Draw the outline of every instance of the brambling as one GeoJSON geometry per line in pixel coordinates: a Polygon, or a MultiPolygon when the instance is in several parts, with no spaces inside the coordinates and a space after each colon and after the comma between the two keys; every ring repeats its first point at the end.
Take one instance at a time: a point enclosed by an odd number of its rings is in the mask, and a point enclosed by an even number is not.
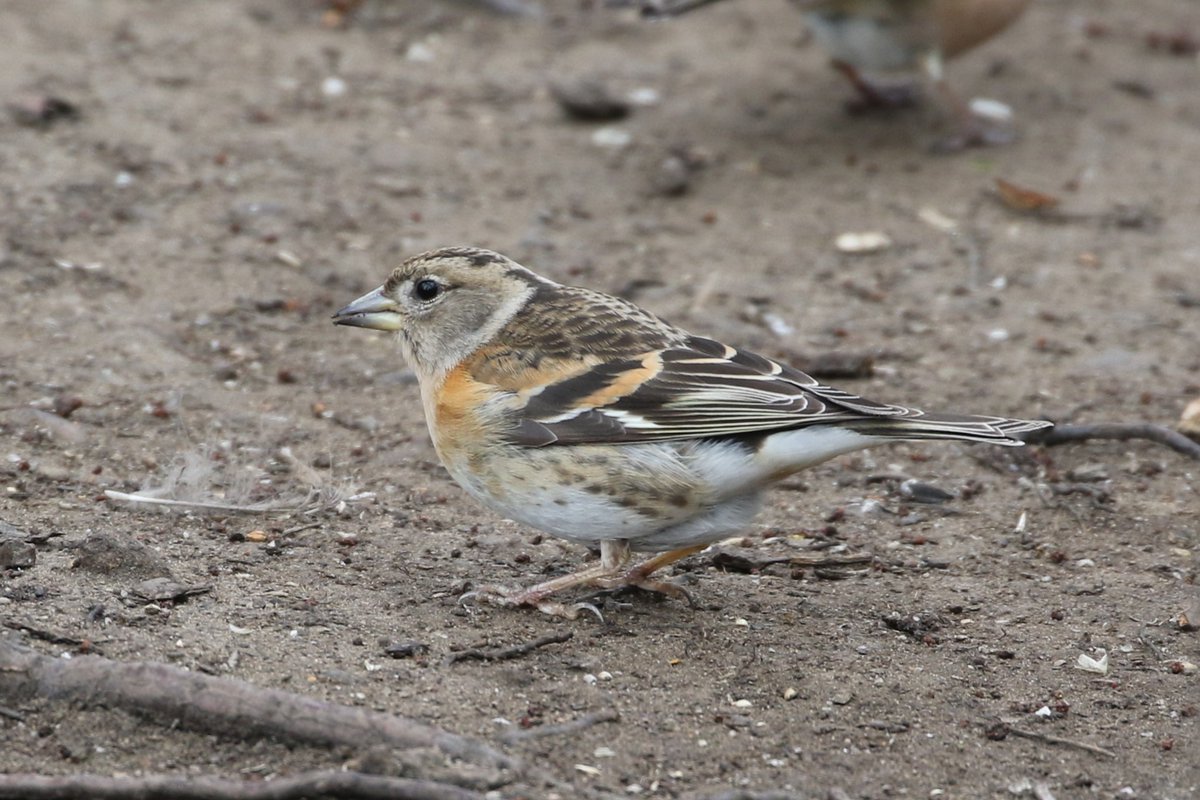
{"type": "Polygon", "coordinates": [[[471,594],[479,600],[507,606],[533,605],[546,612],[574,616],[578,609],[552,601],[551,595],[581,585],[609,588],[637,586],[690,600],[683,588],[651,577],[654,572],[741,530],[757,515],[765,488],[778,480],[838,455],[895,440],[961,440],[1020,446],[1020,434],[1050,426],[1050,422],[935,413],[872,401],[828,386],[789,366],[676,328],[626,300],[587,289],[560,285],[490,250],[454,246],[417,255],[396,268],[384,284],[336,312],[334,323],[395,332],[404,357],[417,375],[429,431],[443,465],[469,494],[499,514],[564,539],[600,548],[599,564],[519,591],[487,586],[471,594]],[[631,552],[655,554],[634,564],[631,552]]]}
{"type": "Polygon", "coordinates": [[[862,71],[920,70],[956,122],[958,131],[938,142],[937,149],[947,151],[975,145],[1001,144],[1012,140],[1011,130],[979,117],[950,86],[945,77],[944,61],[972,48],[1007,28],[1021,15],[1031,0],[793,0],[802,12],[815,40],[831,54],[833,67],[844,74],[858,92],[864,107],[898,105],[910,100],[905,91],[878,87],[863,76],[862,71]]]}

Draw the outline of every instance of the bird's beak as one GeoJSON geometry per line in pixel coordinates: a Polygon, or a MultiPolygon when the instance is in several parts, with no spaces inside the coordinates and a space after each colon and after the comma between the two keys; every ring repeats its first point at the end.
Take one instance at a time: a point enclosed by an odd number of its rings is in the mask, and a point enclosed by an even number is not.
{"type": "Polygon", "coordinates": [[[364,295],[336,312],[333,318],[334,324],[388,331],[398,331],[402,324],[397,304],[383,294],[383,286],[369,293],[364,295]]]}

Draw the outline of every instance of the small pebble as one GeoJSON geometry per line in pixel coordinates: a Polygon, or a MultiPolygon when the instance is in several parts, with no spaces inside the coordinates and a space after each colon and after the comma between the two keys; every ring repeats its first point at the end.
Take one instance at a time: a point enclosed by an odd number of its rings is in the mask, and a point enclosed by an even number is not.
{"type": "Polygon", "coordinates": [[[405,54],[406,61],[420,63],[428,63],[434,61],[434,51],[427,45],[420,42],[415,42],[408,47],[405,54]]]}
{"type": "Polygon", "coordinates": [[[15,538],[0,540],[0,569],[28,568],[33,567],[36,561],[36,549],[33,545],[15,538]]]}
{"type": "Polygon", "coordinates": [[[986,98],[973,98],[969,104],[971,112],[977,116],[994,122],[1005,123],[1011,122],[1013,118],[1013,112],[1010,106],[1002,102],[986,98]]]}
{"type": "Polygon", "coordinates": [[[656,89],[649,87],[639,87],[629,92],[627,98],[631,104],[643,106],[649,106],[657,104],[661,99],[660,93],[656,89]]]}
{"type": "Polygon", "coordinates": [[[604,127],[593,132],[591,140],[594,145],[611,149],[620,149],[629,145],[632,141],[632,135],[628,132],[622,129],[613,127],[604,127]]]}
{"type": "Polygon", "coordinates": [[[347,84],[342,78],[331,76],[323,80],[321,86],[321,93],[328,97],[338,97],[344,95],[347,90],[347,84]]]}
{"type": "Polygon", "coordinates": [[[835,239],[835,248],[844,253],[859,254],[879,252],[892,246],[892,239],[886,233],[878,231],[870,231],[866,232],[849,232],[841,234],[835,239]]]}
{"type": "Polygon", "coordinates": [[[573,118],[586,121],[610,121],[624,118],[629,114],[630,104],[625,100],[616,96],[601,82],[591,79],[583,79],[574,81],[554,83],[551,88],[552,95],[566,114],[573,118]]]}

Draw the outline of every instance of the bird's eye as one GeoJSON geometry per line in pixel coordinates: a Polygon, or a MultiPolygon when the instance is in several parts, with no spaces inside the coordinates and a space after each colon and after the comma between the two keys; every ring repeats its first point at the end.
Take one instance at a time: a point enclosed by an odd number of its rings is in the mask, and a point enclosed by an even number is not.
{"type": "Polygon", "coordinates": [[[442,292],[442,286],[435,280],[428,278],[418,281],[415,285],[413,291],[414,295],[418,300],[426,302],[433,300],[442,292]]]}

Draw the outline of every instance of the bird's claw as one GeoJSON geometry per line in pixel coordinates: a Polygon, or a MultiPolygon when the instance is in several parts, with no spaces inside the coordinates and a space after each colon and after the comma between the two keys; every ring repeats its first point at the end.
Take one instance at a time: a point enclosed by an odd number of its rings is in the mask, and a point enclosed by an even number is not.
{"type": "Polygon", "coordinates": [[[604,619],[598,607],[591,603],[583,602],[568,604],[547,599],[537,593],[524,590],[513,590],[495,586],[484,586],[465,593],[459,597],[459,604],[466,605],[472,601],[483,604],[507,608],[515,608],[525,606],[533,607],[545,614],[575,621],[583,611],[593,613],[602,624],[604,619]]]}

